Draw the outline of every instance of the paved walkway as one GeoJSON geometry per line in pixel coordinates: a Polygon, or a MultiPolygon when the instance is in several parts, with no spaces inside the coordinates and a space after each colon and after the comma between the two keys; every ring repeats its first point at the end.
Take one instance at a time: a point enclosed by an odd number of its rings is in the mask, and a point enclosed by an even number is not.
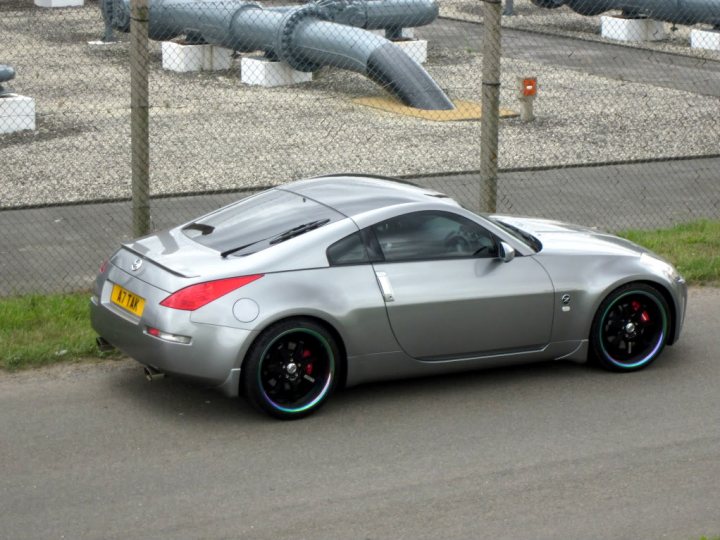
{"type": "MultiPolygon", "coordinates": [[[[720,62],[711,60],[601,42],[580,40],[575,38],[538,33],[515,29],[502,28],[502,56],[526,60],[533,62],[576,70],[581,72],[623,81],[639,82],[656,86],[686,91],[701,95],[720,96],[720,62]]],[[[483,24],[440,19],[431,25],[417,29],[418,37],[447,46],[478,51],[482,49],[483,24]]]]}
{"type": "MultiPolygon", "coordinates": [[[[718,181],[720,158],[705,158],[691,160],[500,173],[497,211],[523,215],[535,215],[616,230],[632,227],[653,228],[704,217],[720,219],[720,187],[718,181]]],[[[90,286],[100,262],[115,250],[121,242],[130,239],[130,202],[97,203],[34,209],[0,211],[0,296],[34,292],[53,292],[75,290],[90,286]]],[[[251,193],[244,193],[164,198],[153,200],[154,227],[160,229],[186,221],[251,193]]],[[[447,193],[470,209],[478,210],[481,179],[478,174],[448,174],[410,180],[447,193]]]]}

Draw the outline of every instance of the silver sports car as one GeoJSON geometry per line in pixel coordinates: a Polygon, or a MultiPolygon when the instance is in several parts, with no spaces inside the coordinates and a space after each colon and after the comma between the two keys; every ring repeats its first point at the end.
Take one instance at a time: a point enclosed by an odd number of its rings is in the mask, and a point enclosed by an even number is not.
{"type": "Polygon", "coordinates": [[[551,359],[590,360],[612,371],[633,371],[647,366],[680,337],[688,294],[684,280],[670,264],[636,244],[595,230],[553,221],[494,215],[478,216],[439,192],[383,179],[358,176],[330,176],[290,183],[246,198],[183,225],[124,244],[100,269],[91,303],[91,320],[102,344],[115,346],[144,365],[149,377],[164,373],[194,378],[233,397],[243,393],[254,406],[280,419],[300,418],[317,410],[336,388],[374,380],[429,375],[507,364],[551,359]]]}

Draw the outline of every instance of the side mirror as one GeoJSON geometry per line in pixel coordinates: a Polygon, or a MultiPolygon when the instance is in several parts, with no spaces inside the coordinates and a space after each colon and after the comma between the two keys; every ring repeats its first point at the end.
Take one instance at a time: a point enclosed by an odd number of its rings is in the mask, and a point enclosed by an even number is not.
{"type": "Polygon", "coordinates": [[[507,263],[511,261],[515,258],[516,253],[514,248],[501,240],[500,244],[499,257],[503,262],[507,263]]]}

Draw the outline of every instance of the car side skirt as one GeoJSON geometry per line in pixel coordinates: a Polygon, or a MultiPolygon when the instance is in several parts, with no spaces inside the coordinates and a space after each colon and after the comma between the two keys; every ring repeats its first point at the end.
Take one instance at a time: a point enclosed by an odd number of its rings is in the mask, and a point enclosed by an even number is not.
{"type": "Polygon", "coordinates": [[[581,362],[587,361],[587,340],[552,342],[540,350],[486,355],[468,358],[426,361],[415,359],[402,352],[384,353],[351,357],[347,359],[347,387],[373,381],[419,377],[458,372],[560,359],[581,362]]]}

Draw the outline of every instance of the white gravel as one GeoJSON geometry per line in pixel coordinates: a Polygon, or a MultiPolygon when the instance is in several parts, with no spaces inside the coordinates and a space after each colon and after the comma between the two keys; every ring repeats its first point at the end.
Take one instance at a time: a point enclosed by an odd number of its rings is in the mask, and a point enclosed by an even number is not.
{"type": "MultiPolygon", "coordinates": [[[[354,73],[323,68],[313,82],[287,88],[261,89],[240,84],[239,67],[227,72],[183,74],[162,71],[156,45],[152,59],[151,88],[151,188],[154,194],[267,185],[315,174],[345,171],[398,175],[479,169],[480,122],[441,123],[392,115],[354,104],[350,98],[383,94],[373,83],[354,73]]],[[[19,75],[12,85],[16,92],[36,98],[38,130],[0,137],[0,203],[1,207],[126,196],[130,194],[129,79],[127,64],[127,35],[119,45],[90,48],[86,42],[100,36],[103,25],[96,3],[81,8],[54,10],[0,8],[0,33],[7,44],[0,61],[15,66],[19,75]]],[[[585,75],[573,71],[503,59],[501,106],[518,110],[514,89],[516,76],[531,72],[539,74],[542,86],[536,104],[537,122],[523,125],[518,119],[502,120],[499,165],[504,168],[706,154],[718,152],[718,99],[679,91],[585,75]]],[[[443,48],[441,43],[431,43],[427,70],[451,97],[480,101],[482,60],[477,52],[443,48]]],[[[442,13],[459,17],[470,2],[442,1],[442,13]]],[[[523,24],[526,2],[516,1],[518,15],[511,23],[523,24]]],[[[550,12],[527,17],[550,17],[550,12]]]]}

